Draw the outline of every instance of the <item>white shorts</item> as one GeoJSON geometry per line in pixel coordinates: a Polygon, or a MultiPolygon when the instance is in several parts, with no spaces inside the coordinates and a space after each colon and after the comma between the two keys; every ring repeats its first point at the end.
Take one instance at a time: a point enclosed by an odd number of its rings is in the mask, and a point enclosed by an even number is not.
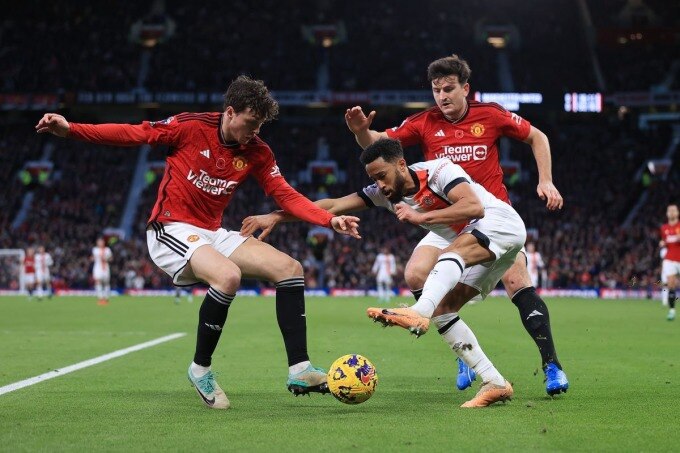
{"type": "MultiPolygon", "coordinates": [[[[485,210],[485,217],[465,227],[460,234],[471,233],[486,247],[496,255],[495,261],[477,265],[470,267],[466,267],[459,282],[478,290],[482,299],[486,297],[496,286],[505,273],[514,263],[517,255],[523,248],[526,238],[526,230],[523,222],[517,213],[508,206],[509,209],[492,207],[485,210]]],[[[416,248],[425,245],[432,246],[443,250],[451,244],[453,240],[445,239],[431,231],[419,242],[416,248]]]]}
{"type": "Polygon", "coordinates": [[[376,278],[377,283],[380,284],[392,285],[393,280],[391,275],[384,273],[379,273],[376,278]]]}
{"type": "Polygon", "coordinates": [[[532,284],[535,288],[538,288],[539,275],[540,274],[536,273],[529,272],[529,276],[532,284]]]}
{"type": "Polygon", "coordinates": [[[37,272],[36,275],[36,282],[39,283],[48,283],[50,280],[50,273],[48,272],[44,273],[40,272],[37,272]]]}
{"type": "Polygon", "coordinates": [[[663,259],[662,264],[662,283],[667,283],[668,276],[676,275],[680,275],[680,262],[663,259]]]}
{"type": "Polygon", "coordinates": [[[33,286],[36,282],[36,278],[35,273],[28,273],[24,275],[24,281],[25,285],[33,286]]]}
{"type": "Polygon", "coordinates": [[[196,284],[199,280],[182,276],[182,272],[196,249],[204,245],[209,245],[227,258],[249,237],[241,236],[238,231],[230,231],[220,228],[215,231],[208,230],[184,223],[178,222],[166,223],[152,222],[147,229],[147,243],[150,256],[156,265],[170,276],[176,286],[188,286],[196,284]]]}
{"type": "Polygon", "coordinates": [[[106,283],[110,282],[110,270],[93,269],[93,279],[96,281],[100,281],[106,283]]]}

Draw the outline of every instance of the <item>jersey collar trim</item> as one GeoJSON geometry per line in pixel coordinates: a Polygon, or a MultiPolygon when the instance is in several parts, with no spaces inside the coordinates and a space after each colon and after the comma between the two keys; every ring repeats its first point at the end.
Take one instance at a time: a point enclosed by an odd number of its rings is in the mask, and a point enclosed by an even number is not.
{"type": "Polygon", "coordinates": [[[452,124],[457,124],[463,121],[467,116],[469,112],[469,103],[466,99],[466,105],[465,110],[461,117],[453,121],[448,119],[440,109],[442,116],[446,121],[452,124]]]}
{"type": "Polygon", "coordinates": [[[415,186],[415,191],[413,194],[408,196],[411,197],[418,193],[420,190],[420,182],[418,174],[412,169],[409,167],[408,169],[411,176],[414,182],[415,186]]]}
{"type": "Polygon", "coordinates": [[[219,143],[223,146],[229,148],[235,148],[239,147],[239,143],[234,141],[235,142],[227,142],[225,141],[222,133],[221,134],[222,128],[222,124],[224,116],[223,112],[222,114],[221,112],[218,127],[216,132],[217,134],[219,143]]]}

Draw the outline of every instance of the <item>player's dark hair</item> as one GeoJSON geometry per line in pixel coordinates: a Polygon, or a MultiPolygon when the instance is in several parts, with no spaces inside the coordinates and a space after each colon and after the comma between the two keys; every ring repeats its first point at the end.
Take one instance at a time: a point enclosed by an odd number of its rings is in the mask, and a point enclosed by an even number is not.
{"type": "Polygon", "coordinates": [[[363,165],[366,165],[381,157],[387,162],[395,162],[404,157],[402,146],[398,140],[386,138],[381,138],[365,148],[360,156],[360,160],[363,165]]]}
{"type": "Polygon", "coordinates": [[[461,85],[467,83],[471,75],[471,69],[466,61],[454,54],[434,61],[428,66],[427,73],[429,82],[432,82],[433,80],[455,75],[461,85]]]}
{"type": "Polygon", "coordinates": [[[262,80],[255,80],[245,75],[241,75],[232,81],[224,95],[224,110],[231,105],[236,113],[244,112],[247,108],[251,108],[254,114],[259,118],[267,122],[276,118],[279,111],[279,106],[276,100],[272,97],[267,88],[262,80]]]}

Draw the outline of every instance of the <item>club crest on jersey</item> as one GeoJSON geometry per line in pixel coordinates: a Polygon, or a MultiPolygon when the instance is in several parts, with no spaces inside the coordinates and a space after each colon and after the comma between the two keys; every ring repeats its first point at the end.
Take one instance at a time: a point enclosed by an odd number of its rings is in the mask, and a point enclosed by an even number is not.
{"type": "Polygon", "coordinates": [[[476,123],[471,126],[471,127],[470,131],[472,135],[476,137],[480,137],[484,134],[485,130],[484,126],[480,123],[476,123]]]}
{"type": "Polygon", "coordinates": [[[199,240],[199,236],[197,235],[189,235],[187,239],[188,242],[195,242],[199,240]]]}
{"type": "Polygon", "coordinates": [[[172,122],[175,118],[176,117],[172,116],[170,117],[160,121],[150,122],[149,123],[150,126],[153,127],[157,125],[166,125],[172,122]]]}
{"type": "Polygon", "coordinates": [[[232,162],[234,170],[240,171],[244,170],[248,165],[248,163],[246,159],[240,156],[238,156],[234,158],[232,162]]]}
{"type": "Polygon", "coordinates": [[[427,196],[422,199],[422,201],[424,206],[429,207],[433,205],[434,203],[433,197],[427,196]]]}

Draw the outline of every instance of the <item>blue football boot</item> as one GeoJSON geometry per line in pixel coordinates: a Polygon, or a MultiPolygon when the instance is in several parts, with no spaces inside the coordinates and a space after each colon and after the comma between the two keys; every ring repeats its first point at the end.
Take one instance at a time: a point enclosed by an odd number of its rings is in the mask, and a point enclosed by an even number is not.
{"type": "Polygon", "coordinates": [[[546,387],[546,392],[551,396],[566,392],[569,387],[569,383],[566,374],[554,363],[550,361],[544,368],[546,387]]]}
{"type": "Polygon", "coordinates": [[[457,358],[458,365],[457,386],[458,390],[463,390],[471,386],[473,381],[475,381],[476,377],[475,371],[470,368],[459,358],[457,358]]]}

